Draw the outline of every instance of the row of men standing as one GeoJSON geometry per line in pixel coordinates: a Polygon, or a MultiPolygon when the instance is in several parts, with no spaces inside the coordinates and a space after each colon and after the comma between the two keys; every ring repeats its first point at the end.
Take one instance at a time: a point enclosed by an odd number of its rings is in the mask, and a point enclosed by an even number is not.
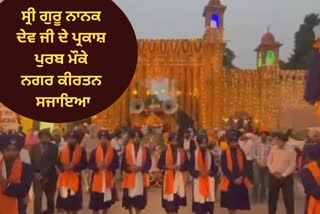
{"type": "MultiPolygon", "coordinates": [[[[68,146],[62,149],[59,156],[55,145],[50,143],[50,135],[45,132],[39,132],[40,144],[33,147],[31,151],[31,158],[32,166],[22,162],[19,158],[19,150],[23,146],[24,138],[16,133],[3,134],[0,139],[2,147],[1,170],[0,178],[1,184],[0,201],[9,205],[0,209],[0,214],[8,213],[19,214],[26,213],[26,207],[28,203],[27,193],[33,179],[36,198],[39,193],[45,192],[49,200],[47,213],[53,212],[54,206],[54,191],[58,189],[57,207],[62,209],[72,214],[82,209],[82,185],[80,172],[88,167],[93,173],[90,185],[90,207],[95,214],[101,210],[104,214],[117,200],[115,181],[115,171],[119,166],[119,159],[117,154],[110,144],[111,137],[107,130],[100,130],[98,134],[99,142],[97,148],[93,150],[88,161],[85,150],[80,146],[81,136],[78,131],[72,131],[68,133],[66,139],[68,146]],[[54,173],[58,167],[58,173],[54,173]]],[[[197,137],[198,148],[188,158],[185,152],[179,145],[179,137],[175,132],[168,136],[169,143],[167,147],[162,153],[158,165],[164,172],[164,181],[162,195],[162,204],[167,213],[177,213],[180,206],[186,206],[186,173],[189,172],[193,178],[193,200],[192,209],[195,214],[214,213],[215,189],[214,179],[217,169],[213,156],[208,149],[208,137],[204,134],[197,137]]],[[[221,206],[229,209],[229,213],[235,213],[237,209],[245,210],[250,209],[248,190],[251,185],[248,175],[249,165],[243,152],[238,145],[239,132],[235,130],[228,130],[226,136],[229,146],[221,155],[221,167],[223,174],[220,186],[221,192],[221,206]]],[[[124,191],[122,205],[131,213],[139,213],[147,205],[147,193],[146,189],[149,185],[148,172],[151,166],[151,157],[147,148],[141,145],[142,133],[138,130],[131,130],[129,142],[126,146],[122,159],[121,169],[123,173],[123,185],[124,191]]],[[[277,197],[281,188],[285,192],[292,184],[292,170],[286,168],[289,154],[281,153],[286,141],[283,134],[275,134],[272,139],[277,142],[277,146],[272,149],[268,166],[271,174],[269,202],[269,213],[275,213],[277,197]],[[284,158],[282,162],[279,158],[284,158]]],[[[318,196],[319,188],[316,175],[320,172],[318,162],[311,161],[302,171],[302,176],[307,195],[307,207],[308,213],[315,214],[319,209],[318,196]]],[[[291,197],[287,195],[285,202],[288,214],[293,213],[291,197]]],[[[318,143],[313,147],[313,151],[320,151],[320,147],[318,143]]],[[[36,200],[34,205],[40,207],[35,213],[41,212],[41,206],[36,200]]]]}
{"type": "MultiPolygon", "coordinates": [[[[35,213],[42,213],[39,196],[44,192],[47,197],[47,213],[52,213],[54,209],[54,191],[58,189],[57,207],[62,209],[71,214],[76,213],[82,209],[82,192],[81,171],[89,167],[93,172],[90,187],[90,207],[95,214],[102,210],[104,214],[116,202],[115,171],[119,166],[118,154],[111,146],[111,135],[105,130],[99,130],[98,135],[100,143],[91,154],[87,163],[85,150],[80,145],[81,135],[76,131],[72,131],[67,134],[66,139],[68,146],[62,149],[58,158],[57,146],[50,142],[50,135],[44,131],[39,133],[40,144],[36,144],[31,150],[31,165],[23,163],[26,168],[17,169],[14,164],[8,167],[6,163],[17,162],[21,163],[18,152],[22,147],[24,140],[22,136],[16,133],[7,133],[2,136],[1,141],[5,171],[2,175],[3,189],[7,189],[17,182],[12,180],[10,175],[20,171],[19,185],[26,191],[30,188],[31,182],[34,178],[35,206],[35,213]],[[26,179],[25,174],[29,175],[26,179]]],[[[162,194],[162,204],[167,213],[177,213],[180,206],[186,205],[186,174],[188,170],[193,177],[193,213],[213,213],[215,197],[214,185],[214,177],[217,171],[214,158],[208,149],[208,137],[204,135],[197,137],[198,148],[191,155],[189,160],[184,150],[179,146],[177,134],[173,133],[169,135],[169,144],[159,160],[158,167],[164,171],[164,182],[162,194]]],[[[138,130],[131,130],[130,139],[125,148],[121,168],[123,175],[123,196],[122,205],[131,213],[138,213],[147,206],[147,193],[146,189],[149,185],[148,172],[151,166],[151,158],[148,149],[141,145],[142,133],[138,130]]],[[[227,175],[223,178],[225,193],[223,206],[237,208],[236,202],[238,202],[236,194],[244,194],[240,209],[249,209],[249,201],[246,187],[234,192],[227,193],[234,187],[227,175]]],[[[236,154],[241,160],[232,161],[233,152],[226,153],[226,170],[230,171],[229,175],[234,176],[234,172],[241,174],[245,171],[246,161],[242,152],[239,148],[236,154]],[[237,161],[241,163],[240,167],[234,165],[237,161]]],[[[20,207],[14,213],[25,214],[28,201],[27,192],[16,189],[16,199],[20,207]]],[[[250,183],[242,174],[237,181],[241,186],[244,181],[250,183]]],[[[230,139],[237,138],[234,133],[230,132],[230,139]]],[[[8,213],[5,209],[1,214],[8,213]]]]}

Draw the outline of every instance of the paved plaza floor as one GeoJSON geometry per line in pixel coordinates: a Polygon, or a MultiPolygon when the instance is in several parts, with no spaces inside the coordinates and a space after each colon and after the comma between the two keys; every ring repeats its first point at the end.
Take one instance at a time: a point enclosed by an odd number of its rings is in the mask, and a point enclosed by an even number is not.
{"type": "MultiPolygon", "coordinates": [[[[148,204],[146,210],[143,211],[142,214],[165,214],[165,213],[161,206],[161,189],[157,188],[150,188],[148,191],[148,204]]],[[[295,188],[295,214],[303,214],[304,204],[304,196],[303,191],[300,185],[296,181],[295,188]]],[[[252,210],[248,211],[238,212],[240,214],[267,214],[268,212],[266,203],[262,204],[252,204],[252,210]]],[[[128,212],[121,207],[121,200],[109,210],[109,214],[127,214],[128,212]]],[[[179,213],[188,214],[192,214],[191,207],[191,199],[192,201],[191,192],[191,187],[188,187],[188,206],[184,208],[180,209],[179,213]]],[[[84,192],[84,209],[78,214],[86,214],[93,213],[87,209],[89,201],[89,195],[84,192]]],[[[220,194],[218,191],[217,197],[217,201],[215,207],[215,214],[228,214],[227,210],[220,208],[219,196],[220,194]]],[[[285,214],[284,205],[282,201],[282,197],[280,195],[278,210],[277,214],[285,214]]],[[[31,206],[28,213],[29,214],[33,214],[31,206]]]]}

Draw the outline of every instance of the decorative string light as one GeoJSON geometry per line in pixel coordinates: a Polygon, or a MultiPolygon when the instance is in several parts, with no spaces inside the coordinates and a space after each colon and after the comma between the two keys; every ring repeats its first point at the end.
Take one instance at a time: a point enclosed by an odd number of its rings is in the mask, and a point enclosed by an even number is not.
{"type": "MultiPolygon", "coordinates": [[[[180,108],[185,111],[200,123],[201,127],[208,128],[216,127],[224,123],[229,122],[228,118],[234,113],[243,111],[252,114],[254,125],[264,124],[271,129],[275,129],[279,128],[279,124],[280,112],[283,106],[292,106],[302,108],[308,105],[302,99],[304,87],[304,71],[300,70],[294,71],[280,70],[277,66],[262,67],[257,70],[249,69],[232,69],[224,70],[222,61],[224,52],[223,35],[223,31],[217,29],[213,32],[215,36],[213,44],[203,39],[187,40],[139,40],[139,47],[142,43],[143,48],[139,48],[139,60],[136,73],[128,89],[122,97],[121,101],[117,102],[101,113],[97,115],[96,121],[104,127],[113,127],[121,121],[129,119],[130,115],[123,110],[129,109],[129,104],[132,99],[139,94],[143,100],[151,94],[151,85],[150,80],[156,78],[167,78],[169,82],[168,94],[176,97],[180,108]],[[117,109],[124,109],[118,112],[117,109]]],[[[159,89],[155,94],[166,93],[166,89],[159,89]]]]}

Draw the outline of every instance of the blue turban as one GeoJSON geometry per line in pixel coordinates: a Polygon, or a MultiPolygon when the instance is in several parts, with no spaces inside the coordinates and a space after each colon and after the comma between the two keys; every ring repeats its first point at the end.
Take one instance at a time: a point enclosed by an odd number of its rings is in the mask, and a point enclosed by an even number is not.
{"type": "Polygon", "coordinates": [[[198,144],[200,144],[204,143],[204,139],[207,144],[208,142],[208,135],[206,134],[200,134],[197,136],[197,140],[198,144]]]}
{"type": "Polygon", "coordinates": [[[66,138],[70,138],[74,139],[78,141],[81,141],[82,139],[82,134],[77,130],[71,130],[68,134],[67,132],[66,138]]]}
{"type": "Polygon", "coordinates": [[[1,133],[0,140],[0,148],[1,150],[6,148],[11,145],[12,145],[16,146],[19,150],[23,148],[24,146],[25,141],[25,137],[17,132],[7,132],[2,134],[1,133]]]}
{"type": "Polygon", "coordinates": [[[304,152],[306,154],[304,154],[309,160],[314,161],[319,159],[320,157],[320,142],[316,142],[318,143],[313,143],[307,144],[305,145],[304,152]]]}
{"type": "Polygon", "coordinates": [[[178,134],[174,132],[171,132],[168,137],[168,140],[171,141],[177,141],[178,139],[178,134]]]}
{"type": "Polygon", "coordinates": [[[229,142],[238,142],[238,141],[240,137],[240,133],[239,131],[234,129],[229,129],[231,130],[227,130],[226,133],[226,140],[229,142]]]}
{"type": "Polygon", "coordinates": [[[131,129],[129,132],[130,139],[131,138],[135,138],[137,136],[140,138],[144,137],[143,136],[142,132],[140,131],[142,130],[136,129],[131,129]]]}
{"type": "Polygon", "coordinates": [[[111,135],[108,130],[104,129],[100,129],[97,134],[98,139],[107,138],[109,140],[112,138],[111,135]]]}

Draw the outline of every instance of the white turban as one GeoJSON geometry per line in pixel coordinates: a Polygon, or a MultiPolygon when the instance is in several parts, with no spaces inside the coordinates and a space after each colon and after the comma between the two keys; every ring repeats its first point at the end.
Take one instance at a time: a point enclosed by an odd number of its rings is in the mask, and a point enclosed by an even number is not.
{"type": "Polygon", "coordinates": [[[313,31],[315,36],[315,40],[316,40],[320,39],[320,24],[319,24],[313,28],[313,31]]]}
{"type": "Polygon", "coordinates": [[[220,138],[226,134],[227,133],[223,130],[222,130],[217,133],[217,137],[220,138]]]}

